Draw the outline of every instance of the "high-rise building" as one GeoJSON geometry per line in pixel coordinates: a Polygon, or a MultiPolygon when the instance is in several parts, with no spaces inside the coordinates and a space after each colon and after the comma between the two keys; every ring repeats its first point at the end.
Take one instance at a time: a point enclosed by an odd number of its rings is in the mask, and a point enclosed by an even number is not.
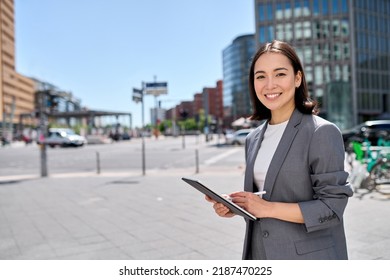
{"type": "Polygon", "coordinates": [[[341,129],[348,128],[358,123],[369,119],[382,118],[390,113],[390,1],[385,0],[255,0],[256,33],[255,38],[257,46],[275,39],[289,42],[294,46],[304,65],[305,72],[311,96],[320,102],[322,115],[337,124],[341,129]]]}
{"type": "Polygon", "coordinates": [[[0,136],[11,140],[17,123],[19,122],[20,115],[33,112],[34,108],[34,82],[30,79],[16,72],[15,67],[15,48],[14,13],[14,0],[0,0],[0,136]]]}
{"type": "Polygon", "coordinates": [[[255,51],[255,37],[252,33],[251,35],[243,35],[235,38],[231,44],[223,50],[223,95],[224,117],[225,125],[229,125],[233,121],[238,118],[244,116],[248,116],[251,112],[251,103],[249,95],[248,78],[248,73],[252,57],[255,51]]]}

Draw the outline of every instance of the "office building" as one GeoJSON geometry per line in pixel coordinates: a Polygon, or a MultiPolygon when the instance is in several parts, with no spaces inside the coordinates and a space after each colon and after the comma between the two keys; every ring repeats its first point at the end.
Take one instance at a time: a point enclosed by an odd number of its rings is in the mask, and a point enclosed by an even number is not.
{"type": "Polygon", "coordinates": [[[385,0],[255,0],[256,46],[275,39],[289,42],[294,46],[303,63],[311,96],[320,102],[321,114],[326,118],[334,122],[342,129],[348,128],[368,119],[383,118],[389,115],[390,109],[390,1],[385,0]]]}
{"type": "Polygon", "coordinates": [[[223,95],[224,117],[224,122],[228,127],[230,123],[241,117],[250,115],[251,109],[251,103],[249,95],[248,78],[248,73],[252,57],[255,52],[255,37],[252,33],[251,35],[243,35],[235,38],[231,44],[223,50],[223,95]]]}
{"type": "MultiPolygon", "coordinates": [[[[19,121],[21,115],[27,113],[33,112],[34,108],[34,82],[30,79],[16,72],[15,67],[15,38],[14,15],[14,0],[0,0],[0,137],[11,141],[15,133],[16,125],[19,121]]],[[[30,123],[33,121],[30,118],[30,123]]]]}

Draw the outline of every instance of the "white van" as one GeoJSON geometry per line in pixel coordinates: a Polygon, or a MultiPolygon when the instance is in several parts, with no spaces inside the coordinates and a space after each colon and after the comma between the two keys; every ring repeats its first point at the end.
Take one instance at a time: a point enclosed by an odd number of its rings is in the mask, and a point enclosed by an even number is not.
{"type": "Polygon", "coordinates": [[[44,142],[51,147],[60,146],[64,147],[69,146],[80,147],[87,143],[87,142],[86,138],[75,133],[72,129],[64,128],[50,128],[49,131],[48,136],[45,140],[44,142]]]}

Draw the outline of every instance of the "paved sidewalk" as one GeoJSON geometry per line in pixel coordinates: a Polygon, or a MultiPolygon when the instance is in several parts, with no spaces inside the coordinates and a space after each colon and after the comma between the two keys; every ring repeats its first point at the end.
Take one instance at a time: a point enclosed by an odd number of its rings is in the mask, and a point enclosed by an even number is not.
{"type": "MultiPolygon", "coordinates": [[[[216,216],[211,207],[199,193],[180,180],[182,176],[198,178],[222,193],[240,189],[243,181],[243,169],[209,167],[208,171],[195,175],[192,170],[169,170],[148,172],[146,176],[142,176],[138,171],[133,173],[90,174],[86,173],[57,175],[46,178],[0,177],[0,259],[147,259],[241,259],[244,230],[244,222],[241,218],[223,219],[216,216]]],[[[355,197],[351,198],[345,214],[345,219],[350,259],[390,259],[390,216],[389,198],[374,195],[359,199],[355,197]]]]}

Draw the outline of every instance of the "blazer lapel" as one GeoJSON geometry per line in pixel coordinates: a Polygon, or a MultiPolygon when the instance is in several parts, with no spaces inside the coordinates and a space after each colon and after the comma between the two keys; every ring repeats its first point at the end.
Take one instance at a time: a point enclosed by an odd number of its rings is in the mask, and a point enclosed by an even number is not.
{"type": "Polygon", "coordinates": [[[266,194],[262,196],[266,199],[270,199],[275,181],[277,176],[284,161],[289,150],[298,131],[298,126],[302,119],[303,115],[296,108],[289,121],[280,141],[278,145],[267,172],[264,184],[264,189],[266,190],[266,194]]]}

